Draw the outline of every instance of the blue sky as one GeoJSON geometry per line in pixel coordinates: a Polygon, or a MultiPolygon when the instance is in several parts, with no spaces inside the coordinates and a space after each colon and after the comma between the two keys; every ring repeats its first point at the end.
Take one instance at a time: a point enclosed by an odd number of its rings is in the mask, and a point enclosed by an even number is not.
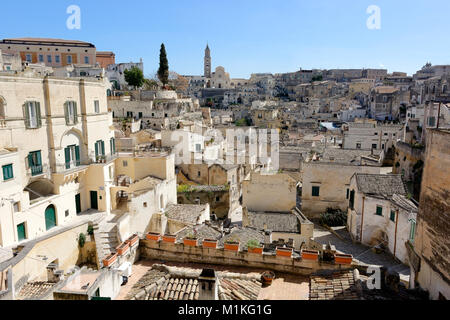
{"type": "Polygon", "coordinates": [[[318,0],[139,0],[120,1],[112,0],[58,0],[22,1],[23,6],[14,1],[3,0],[1,8],[0,38],[27,37],[45,37],[81,40],[95,43],[97,50],[115,51],[117,62],[137,61],[143,57],[146,75],[154,73],[158,67],[159,48],[163,41],[166,46],[171,70],[184,74],[202,74],[204,49],[208,40],[212,51],[213,68],[223,65],[232,77],[248,77],[251,73],[262,72],[282,73],[311,68],[378,68],[383,66],[390,71],[403,71],[412,74],[430,60],[434,64],[450,64],[450,0],[318,0]],[[70,30],[66,28],[67,7],[74,4],[81,8],[81,30],[70,30]],[[372,4],[381,8],[381,30],[369,30],[365,24],[369,16],[365,11],[372,4]]]}

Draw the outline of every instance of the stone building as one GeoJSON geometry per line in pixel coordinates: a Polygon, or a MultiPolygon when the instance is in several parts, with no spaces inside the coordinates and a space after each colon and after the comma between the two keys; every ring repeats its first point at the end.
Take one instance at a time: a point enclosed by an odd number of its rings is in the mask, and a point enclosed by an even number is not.
{"type": "Polygon", "coordinates": [[[434,300],[441,299],[450,300],[450,267],[449,254],[450,240],[449,232],[450,212],[448,184],[450,177],[449,169],[450,163],[450,130],[435,129],[428,132],[427,137],[425,160],[425,167],[423,175],[419,210],[416,223],[416,231],[409,243],[410,245],[411,284],[417,284],[430,293],[430,298],[434,300]]]}
{"type": "Polygon", "coordinates": [[[418,209],[416,204],[408,199],[406,187],[403,182],[401,175],[364,174],[357,173],[351,178],[347,227],[353,239],[372,247],[375,246],[388,250],[392,255],[403,263],[408,264],[408,258],[406,244],[410,239],[414,231],[416,218],[418,209]]]}
{"type": "Polygon", "coordinates": [[[0,50],[8,54],[20,54],[22,61],[32,63],[43,63],[49,67],[61,67],[73,64],[79,64],[96,65],[96,49],[93,44],[81,41],[57,39],[29,38],[19,38],[17,39],[5,39],[0,42],[0,50]]]}
{"type": "Polygon", "coordinates": [[[96,60],[99,66],[104,69],[107,69],[109,65],[114,65],[116,64],[115,60],[115,56],[114,52],[104,51],[97,51],[96,54],[96,60]]]}
{"type": "Polygon", "coordinates": [[[377,150],[382,150],[386,151],[391,148],[396,141],[402,138],[403,132],[403,125],[381,124],[363,122],[347,123],[343,128],[344,137],[343,140],[343,149],[377,150]]]}
{"type": "Polygon", "coordinates": [[[301,210],[308,218],[317,218],[329,208],[338,209],[343,211],[347,210],[349,196],[350,194],[350,179],[356,173],[380,173],[383,160],[383,154],[373,154],[369,151],[355,150],[347,150],[326,148],[321,158],[315,161],[304,162],[302,165],[302,181],[301,210]]]}
{"type": "MultiPolygon", "coordinates": [[[[129,86],[125,79],[125,70],[130,70],[135,67],[139,69],[144,73],[144,65],[141,57],[140,62],[135,63],[135,62],[124,63],[114,64],[110,64],[105,68],[106,74],[109,80],[112,84],[114,89],[119,90],[126,90],[129,86]]],[[[134,89],[133,87],[129,89],[134,89]]]]}
{"type": "Polygon", "coordinates": [[[388,86],[380,86],[372,89],[370,96],[370,116],[375,119],[383,121],[388,120],[398,119],[399,115],[401,99],[401,94],[400,90],[394,87],[388,86]]]}

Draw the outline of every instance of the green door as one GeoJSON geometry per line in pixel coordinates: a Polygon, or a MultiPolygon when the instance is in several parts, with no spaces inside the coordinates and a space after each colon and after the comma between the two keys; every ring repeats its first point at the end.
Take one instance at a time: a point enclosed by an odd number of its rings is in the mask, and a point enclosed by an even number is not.
{"type": "Polygon", "coordinates": [[[56,216],[55,209],[53,205],[52,205],[48,207],[45,212],[46,230],[49,230],[55,227],[56,225],[56,216]]]}
{"type": "Polygon", "coordinates": [[[91,209],[99,210],[98,209],[98,196],[96,191],[90,191],[91,203],[91,209]]]}
{"type": "Polygon", "coordinates": [[[82,213],[81,212],[81,196],[82,195],[78,194],[75,196],[76,208],[76,214],[82,213]]]}
{"type": "Polygon", "coordinates": [[[26,239],[26,235],[25,224],[23,223],[18,225],[17,226],[18,240],[19,242],[24,240],[26,239]]]}

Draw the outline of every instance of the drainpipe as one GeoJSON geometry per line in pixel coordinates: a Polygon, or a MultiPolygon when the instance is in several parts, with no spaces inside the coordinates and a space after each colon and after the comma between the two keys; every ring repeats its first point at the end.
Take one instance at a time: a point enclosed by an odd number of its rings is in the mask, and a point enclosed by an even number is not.
{"type": "Polygon", "coordinates": [[[362,211],[361,222],[360,239],[361,244],[363,241],[362,242],[363,230],[364,214],[365,200],[365,196],[363,196],[362,199],[362,211]]]}
{"type": "Polygon", "coordinates": [[[397,237],[398,222],[399,218],[399,209],[397,209],[396,212],[396,222],[395,227],[394,244],[394,248],[393,255],[394,253],[394,258],[396,257],[396,253],[397,237]]]}

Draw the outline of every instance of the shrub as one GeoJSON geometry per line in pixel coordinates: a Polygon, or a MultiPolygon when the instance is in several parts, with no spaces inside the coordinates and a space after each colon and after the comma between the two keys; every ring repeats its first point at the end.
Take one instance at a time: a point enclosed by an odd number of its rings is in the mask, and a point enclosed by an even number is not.
{"type": "Polygon", "coordinates": [[[347,213],[337,209],[328,208],[326,212],[320,216],[320,224],[329,226],[330,227],[334,227],[345,226],[347,222],[347,213]]]}
{"type": "Polygon", "coordinates": [[[248,241],[247,246],[250,249],[259,248],[260,246],[260,242],[257,240],[253,239],[248,241]]]}
{"type": "Polygon", "coordinates": [[[83,248],[86,242],[86,237],[84,233],[81,233],[79,236],[78,242],[80,247],[83,248]]]}
{"type": "Polygon", "coordinates": [[[177,188],[177,192],[180,193],[185,193],[190,192],[191,187],[188,185],[179,185],[177,188]]]}
{"type": "Polygon", "coordinates": [[[87,231],[88,235],[93,235],[94,233],[94,227],[91,225],[89,225],[87,231]]]}

